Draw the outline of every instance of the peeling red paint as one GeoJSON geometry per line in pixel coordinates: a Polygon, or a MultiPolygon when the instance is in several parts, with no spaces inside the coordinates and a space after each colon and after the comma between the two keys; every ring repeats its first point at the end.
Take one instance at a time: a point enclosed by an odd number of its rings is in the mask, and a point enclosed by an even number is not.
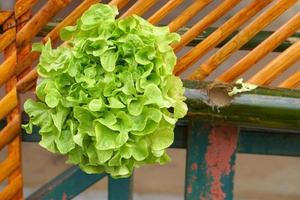
{"type": "Polygon", "coordinates": [[[61,200],[62,199],[63,200],[67,200],[68,198],[67,194],[64,192],[63,192],[61,200]]]}
{"type": "Polygon", "coordinates": [[[217,127],[213,128],[211,133],[209,136],[209,145],[207,151],[205,155],[205,159],[207,164],[207,171],[208,177],[211,177],[212,181],[210,188],[210,193],[211,199],[217,200],[221,200],[225,199],[226,195],[222,189],[221,177],[224,175],[228,175],[232,170],[230,162],[231,162],[231,158],[235,151],[236,150],[238,131],[236,127],[226,126],[221,127],[217,127]]]}
{"type": "Polygon", "coordinates": [[[200,200],[206,200],[206,199],[202,194],[200,197],[200,200]]]}
{"type": "Polygon", "coordinates": [[[197,163],[193,163],[191,166],[191,169],[195,171],[198,169],[198,164],[197,163]]]}
{"type": "Polygon", "coordinates": [[[187,189],[187,193],[192,193],[192,186],[188,186],[187,189]]]}

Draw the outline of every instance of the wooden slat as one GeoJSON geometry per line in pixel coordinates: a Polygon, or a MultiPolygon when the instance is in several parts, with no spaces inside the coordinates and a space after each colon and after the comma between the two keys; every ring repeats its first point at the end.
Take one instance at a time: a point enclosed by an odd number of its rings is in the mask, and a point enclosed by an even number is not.
{"type": "MultiPolygon", "coordinates": [[[[29,44],[19,49],[18,50],[17,63],[17,67],[19,63],[25,60],[25,59],[28,55],[31,51],[32,53],[31,44],[30,42],[29,44]]],[[[24,64],[23,62],[22,64],[24,64]]]]}
{"type": "Polygon", "coordinates": [[[26,68],[26,66],[29,66],[39,58],[40,54],[40,52],[30,52],[28,55],[24,56],[23,60],[18,60],[18,62],[16,66],[16,74],[18,75],[22,73],[26,68]]]}
{"type": "Polygon", "coordinates": [[[0,100],[0,119],[1,119],[7,115],[10,112],[17,106],[18,102],[17,96],[16,89],[12,89],[8,94],[7,93],[5,97],[0,100]]]}
{"type": "Polygon", "coordinates": [[[295,88],[299,86],[300,84],[300,70],[298,71],[297,72],[293,74],[279,85],[279,87],[288,88],[295,88]]]}
{"type": "Polygon", "coordinates": [[[223,47],[220,49],[198,67],[189,77],[189,79],[194,80],[202,80],[212,73],[215,69],[235,52],[245,44],[252,38],[261,30],[272,22],[276,19],[289,8],[295,4],[298,0],[280,0],[273,5],[256,18],[247,26],[232,39],[223,47]]]}
{"type": "Polygon", "coordinates": [[[16,54],[14,53],[8,57],[0,66],[0,86],[1,86],[14,75],[15,71],[16,59],[16,54]]]}
{"type": "MultiPolygon", "coordinates": [[[[21,188],[23,185],[22,175],[21,164],[21,137],[20,135],[16,137],[8,144],[8,156],[7,154],[8,159],[12,159],[17,162],[19,167],[16,168],[8,177],[8,184],[14,184],[16,178],[20,177],[20,181],[21,188]]],[[[17,104],[16,106],[10,113],[7,117],[7,123],[13,122],[12,121],[16,118],[21,119],[21,111],[18,96],[17,97],[17,104]]],[[[16,86],[18,78],[16,72],[13,77],[9,80],[7,82],[5,86],[5,90],[7,94],[13,91],[16,91],[16,86]]],[[[26,12],[21,16],[19,18],[16,22],[17,26],[15,28],[17,32],[23,27],[27,18],[30,17],[30,10],[26,12]]],[[[13,42],[8,49],[6,49],[4,53],[5,57],[7,57],[13,54],[17,53],[17,59],[19,54],[17,51],[17,47],[16,42],[13,42]]],[[[15,192],[11,198],[11,199],[18,200],[23,200],[23,193],[22,189],[20,189],[15,192]]],[[[31,44],[27,44],[21,47],[27,49],[27,47],[31,44]]],[[[21,125],[20,123],[19,126],[21,125]]]]}
{"type": "Polygon", "coordinates": [[[169,1],[162,7],[150,17],[149,17],[148,21],[153,24],[156,24],[162,19],[169,13],[179,5],[183,3],[183,0],[171,0],[169,1]]]}
{"type": "Polygon", "coordinates": [[[69,4],[72,0],[49,0],[31,19],[17,34],[17,39],[16,37],[17,45],[18,47],[22,47],[29,43],[32,39],[42,28],[45,25],[62,9],[69,4]]]}
{"type": "MultiPolygon", "coordinates": [[[[4,179],[8,178],[8,176],[12,173],[13,173],[14,170],[20,165],[19,160],[14,157],[10,156],[11,157],[8,157],[3,161],[0,163],[0,181],[1,183],[4,179]]],[[[0,199],[2,200],[1,197],[0,199]]]]}
{"type": "MultiPolygon", "coordinates": [[[[32,9],[28,9],[27,11],[20,16],[17,20],[17,31],[19,31],[28,21],[31,18],[32,14],[32,9]]],[[[17,50],[17,63],[22,62],[27,55],[31,52],[31,43],[28,43],[28,44],[22,47],[17,50]]],[[[20,78],[32,68],[32,66],[30,65],[24,65],[24,71],[20,74],[15,74],[19,76],[17,77],[20,78]]]]}
{"type": "Polygon", "coordinates": [[[3,34],[0,35],[0,52],[4,50],[9,44],[15,40],[15,29],[10,29],[6,30],[3,34]]]}
{"type": "Polygon", "coordinates": [[[243,73],[249,69],[260,60],[283,42],[300,28],[300,13],[298,13],[285,24],[259,45],[231,67],[228,69],[223,73],[217,77],[217,81],[231,82],[243,73]]]}
{"type": "Polygon", "coordinates": [[[213,1],[211,0],[203,0],[199,1],[194,1],[194,3],[192,4],[186,9],[177,17],[172,21],[168,25],[171,32],[175,32],[176,31],[180,28],[182,27],[189,21],[204,8],[210,3],[213,1]]]}
{"type": "Polygon", "coordinates": [[[17,84],[17,88],[18,92],[23,93],[24,93],[30,89],[31,89],[31,88],[34,84],[38,77],[38,75],[36,69],[34,69],[32,70],[21,79],[19,80],[17,84]]]}
{"type": "MultiPolygon", "coordinates": [[[[21,138],[20,134],[19,136],[14,138],[12,142],[9,144],[8,149],[8,157],[12,158],[18,162],[18,168],[13,171],[14,172],[10,174],[8,178],[8,183],[11,184],[17,176],[22,176],[21,163],[21,138]]],[[[14,196],[13,199],[19,200],[23,200],[23,192],[21,188],[14,196]]],[[[19,108],[17,108],[15,109],[17,113],[16,114],[12,114],[11,117],[12,117],[19,114],[19,108]]],[[[21,178],[20,183],[22,185],[23,185],[23,181],[21,178]]]]}
{"type": "Polygon", "coordinates": [[[53,42],[55,42],[58,38],[60,30],[64,27],[67,26],[73,25],[80,16],[93,4],[100,2],[100,0],[85,0],[72,12],[66,17],[65,17],[63,21],[58,24],[47,36],[43,38],[43,42],[47,42],[49,38],[53,42]]]}
{"type": "Polygon", "coordinates": [[[4,146],[11,142],[18,134],[20,131],[21,126],[20,125],[21,121],[19,117],[16,117],[6,125],[0,132],[0,139],[1,137],[0,144],[0,150],[4,148],[4,146]]]}
{"type": "Polygon", "coordinates": [[[108,4],[111,5],[115,5],[119,8],[117,9],[121,9],[125,6],[126,6],[129,1],[130,0],[113,0],[108,4]]]}
{"type": "Polygon", "coordinates": [[[235,6],[240,3],[241,0],[225,0],[221,3],[208,14],[202,19],[198,22],[187,32],[183,35],[182,36],[180,43],[177,44],[172,47],[176,50],[174,51],[178,51],[182,48],[208,27],[224,15],[235,6]]]}
{"type": "Polygon", "coordinates": [[[12,14],[12,12],[6,11],[0,11],[0,25],[2,25],[12,14]]]}
{"type": "Polygon", "coordinates": [[[21,189],[22,191],[22,176],[20,175],[16,177],[15,177],[11,183],[5,188],[4,189],[4,190],[0,192],[0,199],[3,200],[10,200],[14,199],[14,197],[21,189]]]}
{"type": "Polygon", "coordinates": [[[179,59],[176,66],[175,65],[174,73],[177,75],[186,70],[189,66],[197,61],[197,59],[201,57],[220,43],[236,30],[239,27],[246,22],[258,12],[268,5],[272,0],[264,0],[266,1],[255,0],[242,9],[222,25],[214,32],[205,39],[204,41],[197,45],[187,53],[183,57],[179,59]]]}
{"type": "Polygon", "coordinates": [[[252,78],[250,78],[248,82],[251,83],[261,85],[267,85],[277,77],[300,59],[300,40],[298,40],[298,41],[274,59],[261,70],[255,74],[252,78]]]}
{"type": "Polygon", "coordinates": [[[158,0],[139,0],[122,15],[121,18],[123,18],[127,16],[134,15],[132,14],[140,15],[144,14],[147,10],[151,8],[157,1],[158,0]]]}
{"type": "Polygon", "coordinates": [[[14,10],[15,12],[15,18],[18,19],[20,17],[34,6],[37,2],[37,0],[20,0],[16,1],[14,10]]]}

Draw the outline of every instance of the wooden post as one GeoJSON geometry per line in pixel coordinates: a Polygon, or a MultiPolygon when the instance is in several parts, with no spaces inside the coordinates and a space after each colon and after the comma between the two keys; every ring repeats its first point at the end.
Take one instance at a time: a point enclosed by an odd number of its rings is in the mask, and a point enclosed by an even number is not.
{"type": "MultiPolygon", "coordinates": [[[[7,125],[1,132],[1,139],[4,135],[3,140],[8,142],[8,153],[7,157],[4,161],[0,163],[0,182],[8,177],[8,185],[0,193],[0,199],[7,200],[13,199],[17,200],[21,200],[23,197],[22,186],[23,188],[23,181],[21,169],[21,139],[20,135],[21,119],[20,109],[18,96],[16,91],[17,77],[15,72],[15,68],[17,60],[17,52],[16,43],[12,41],[5,46],[4,54],[4,58],[7,59],[13,58],[11,65],[10,73],[1,75],[9,77],[4,80],[6,81],[5,88],[7,95],[0,100],[1,109],[0,114],[1,119],[6,116],[7,125]],[[14,126],[14,130],[12,130],[12,126],[14,126]]],[[[8,31],[12,31],[15,33],[12,35],[16,35],[17,28],[15,27],[16,21],[13,14],[3,25],[4,30],[8,31]]],[[[4,144],[0,145],[3,147],[4,144]]]]}
{"type": "Polygon", "coordinates": [[[116,179],[114,179],[110,177],[109,176],[108,195],[108,199],[111,200],[133,200],[133,176],[132,176],[128,178],[116,179]]]}
{"type": "Polygon", "coordinates": [[[188,134],[187,149],[186,174],[185,199],[190,200],[198,199],[203,200],[208,200],[212,199],[217,200],[229,200],[233,199],[233,188],[234,168],[237,150],[238,132],[238,128],[230,125],[215,126],[195,120],[192,120],[190,130],[188,134]]]}

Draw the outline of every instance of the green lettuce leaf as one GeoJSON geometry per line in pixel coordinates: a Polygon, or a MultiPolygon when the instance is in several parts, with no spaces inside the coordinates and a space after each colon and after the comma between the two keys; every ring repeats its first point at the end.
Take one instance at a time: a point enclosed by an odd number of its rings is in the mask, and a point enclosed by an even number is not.
{"type": "Polygon", "coordinates": [[[66,155],[68,163],[77,164],[84,171],[88,173],[107,173],[116,178],[129,177],[135,168],[148,164],[165,164],[171,161],[165,150],[171,145],[174,139],[173,131],[177,120],[185,116],[187,112],[187,107],[185,103],[184,90],[181,80],[172,74],[176,61],[176,56],[171,46],[180,39],[178,34],[170,32],[168,27],[157,27],[140,17],[135,15],[120,19],[115,19],[118,14],[117,8],[103,4],[94,4],[83,14],[74,26],[65,27],[60,33],[61,39],[67,42],[56,48],[52,48],[50,40],[45,45],[37,44],[32,50],[41,52],[40,60],[36,68],[41,80],[36,89],[37,100],[27,100],[23,107],[31,120],[23,126],[28,133],[32,132],[33,125],[40,127],[41,140],[40,145],[51,152],[66,155]]]}

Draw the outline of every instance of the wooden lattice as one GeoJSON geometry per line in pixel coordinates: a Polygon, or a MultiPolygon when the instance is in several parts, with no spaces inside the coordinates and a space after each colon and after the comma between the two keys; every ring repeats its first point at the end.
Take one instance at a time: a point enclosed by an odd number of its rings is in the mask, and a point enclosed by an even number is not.
{"type": "MultiPolygon", "coordinates": [[[[4,148],[7,144],[8,153],[6,159],[0,163],[0,181],[8,180],[8,183],[4,189],[0,194],[0,199],[22,199],[22,185],[21,160],[21,150],[20,152],[21,141],[19,133],[20,129],[21,119],[19,103],[16,87],[15,87],[19,77],[15,73],[15,69],[18,54],[15,39],[17,33],[23,24],[18,22],[25,17],[15,18],[14,12],[1,12],[0,15],[3,33],[0,37],[0,51],[3,52],[4,61],[0,67],[0,85],[5,88],[6,95],[0,100],[0,119],[6,118],[6,125],[0,132],[0,150],[4,148]]],[[[23,13],[26,17],[27,14],[23,13]]]]}
{"type": "MultiPolygon", "coordinates": [[[[0,165],[0,182],[8,178],[8,184],[0,193],[0,199],[22,199],[22,183],[20,145],[20,112],[18,94],[27,92],[35,86],[37,74],[33,64],[39,57],[39,53],[30,51],[32,40],[59,12],[70,4],[73,0],[49,0],[35,13],[31,15],[31,9],[39,1],[35,0],[17,0],[13,11],[0,11],[0,23],[2,30],[0,37],[0,51],[3,52],[4,60],[0,66],[0,86],[5,88],[6,94],[0,101],[0,119],[7,118],[7,124],[0,132],[0,151],[8,144],[8,156],[0,165]]],[[[215,70],[267,26],[300,1],[294,0],[251,0],[224,23],[191,49],[178,58],[174,73],[179,75],[190,67],[227,39],[231,34],[238,33],[201,63],[188,77],[193,80],[203,80],[215,70]]],[[[226,69],[223,73],[218,75],[216,80],[220,81],[231,82],[242,75],[299,30],[300,26],[300,11],[282,26],[242,58],[226,69]]],[[[267,85],[280,75],[300,59],[300,38],[294,38],[286,49],[265,66],[260,69],[247,81],[256,84],[267,85]]],[[[198,21],[182,35],[181,42],[173,46],[177,53],[222,17],[227,16],[232,9],[244,1],[240,0],[223,0],[206,15],[198,21]]],[[[195,0],[189,5],[168,24],[171,31],[179,31],[191,20],[213,2],[213,0],[195,0]]],[[[74,24],[84,11],[99,0],[85,0],[43,38],[42,43],[51,38],[52,44],[57,44],[60,29],[65,26],[74,24]]],[[[119,16],[124,17],[132,14],[143,15],[161,1],[155,0],[139,0],[135,2],[131,0],[113,0],[108,4],[117,5],[120,10],[130,7],[119,16]]],[[[158,24],[173,11],[187,1],[181,0],[169,0],[148,18],[151,23],[158,24]]],[[[299,70],[281,83],[278,87],[295,88],[300,85],[300,68],[299,70]]]]}

